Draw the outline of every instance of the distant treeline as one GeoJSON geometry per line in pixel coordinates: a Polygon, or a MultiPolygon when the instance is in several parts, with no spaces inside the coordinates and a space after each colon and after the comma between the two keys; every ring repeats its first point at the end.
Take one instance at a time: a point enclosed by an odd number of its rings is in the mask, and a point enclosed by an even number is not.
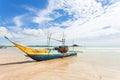
{"type": "MultiPolygon", "coordinates": [[[[55,47],[57,46],[53,46],[43,45],[27,45],[27,47],[55,47]]],[[[72,45],[67,46],[70,47],[83,47],[76,44],[74,44],[72,45]]],[[[13,46],[3,46],[6,47],[16,47],[12,45],[13,46]]]]}

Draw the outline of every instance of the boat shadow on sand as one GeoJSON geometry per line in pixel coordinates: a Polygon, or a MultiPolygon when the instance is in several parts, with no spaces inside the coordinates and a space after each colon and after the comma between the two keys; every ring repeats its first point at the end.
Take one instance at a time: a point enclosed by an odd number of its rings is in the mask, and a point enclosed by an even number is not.
{"type": "Polygon", "coordinates": [[[71,62],[75,60],[77,56],[71,56],[69,57],[56,59],[47,60],[43,60],[39,61],[31,60],[19,61],[14,62],[4,63],[0,64],[0,66],[15,65],[19,65],[24,64],[37,63],[42,62],[46,61],[44,62],[48,61],[48,62],[52,61],[54,64],[54,60],[56,62],[57,59],[57,62],[59,62],[59,59],[61,64],[61,60],[63,62],[67,61],[68,62],[66,63],[71,62]]]}
{"type": "Polygon", "coordinates": [[[24,63],[28,64],[26,63],[32,63],[37,61],[29,60],[30,61],[26,60],[28,61],[23,61],[13,62],[0,64],[0,66],[10,65],[21,64],[26,64],[24,63]]]}

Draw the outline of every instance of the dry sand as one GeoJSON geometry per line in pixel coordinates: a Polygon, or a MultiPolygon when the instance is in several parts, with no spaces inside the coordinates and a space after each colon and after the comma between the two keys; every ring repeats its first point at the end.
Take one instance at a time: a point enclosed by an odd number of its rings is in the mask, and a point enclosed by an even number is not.
{"type": "Polygon", "coordinates": [[[49,60],[45,61],[41,61],[37,62],[31,59],[24,56],[24,53],[23,53],[19,50],[16,48],[8,48],[6,49],[0,49],[0,80],[120,80],[120,49],[118,48],[96,48],[77,48],[77,50],[80,50],[84,52],[82,53],[78,53],[78,55],[76,56],[64,58],[58,59],[49,60]]]}

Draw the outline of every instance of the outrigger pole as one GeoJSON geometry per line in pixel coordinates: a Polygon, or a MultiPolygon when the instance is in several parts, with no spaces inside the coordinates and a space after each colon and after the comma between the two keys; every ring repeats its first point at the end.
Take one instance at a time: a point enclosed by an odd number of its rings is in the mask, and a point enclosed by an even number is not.
{"type": "Polygon", "coordinates": [[[62,42],[63,47],[65,44],[65,40],[64,31],[63,34],[62,40],[55,39],[50,37],[50,39],[57,41],[62,42]]]}
{"type": "Polygon", "coordinates": [[[65,40],[64,31],[63,34],[62,40],[58,40],[58,39],[51,38],[52,34],[51,32],[50,34],[48,30],[47,39],[47,44],[49,48],[50,44],[50,41],[51,39],[57,41],[62,42],[63,47],[65,44],[65,40]]]}

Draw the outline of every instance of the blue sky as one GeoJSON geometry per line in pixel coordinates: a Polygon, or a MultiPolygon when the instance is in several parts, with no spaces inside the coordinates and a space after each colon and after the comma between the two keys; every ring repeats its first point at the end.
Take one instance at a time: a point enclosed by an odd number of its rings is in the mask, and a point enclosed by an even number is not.
{"type": "MultiPolygon", "coordinates": [[[[48,32],[52,33],[52,37],[57,39],[61,39],[62,38],[62,34],[64,31],[66,39],[66,44],[71,45],[73,41],[77,44],[84,46],[120,46],[120,42],[119,44],[120,38],[120,22],[119,24],[120,16],[119,17],[120,9],[120,0],[33,0],[17,0],[19,1],[13,0],[0,0],[0,45],[12,45],[8,41],[4,39],[4,36],[8,36],[11,39],[20,43],[24,45],[42,45],[46,44],[46,40],[47,34],[48,32]]],[[[51,45],[60,45],[61,43],[53,41],[51,41],[51,45]]]]}

